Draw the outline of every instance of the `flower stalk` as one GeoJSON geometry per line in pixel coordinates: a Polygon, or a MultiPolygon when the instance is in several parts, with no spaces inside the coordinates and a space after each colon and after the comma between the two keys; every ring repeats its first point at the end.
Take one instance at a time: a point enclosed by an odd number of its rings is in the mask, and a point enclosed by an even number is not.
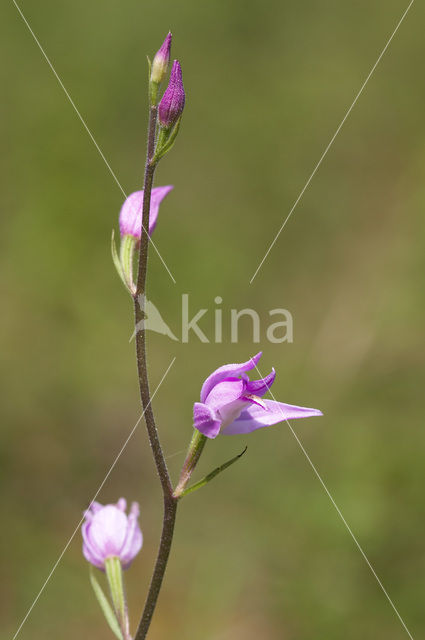
{"type": "Polygon", "coordinates": [[[193,472],[201,455],[207,441],[207,437],[195,429],[187,453],[174,494],[174,498],[181,498],[189,482],[193,472]]]}
{"type": "Polygon", "coordinates": [[[123,575],[121,562],[119,557],[115,556],[109,556],[105,562],[105,570],[115,614],[124,640],[131,640],[131,636],[129,634],[129,624],[127,608],[124,589],[123,575]]]}

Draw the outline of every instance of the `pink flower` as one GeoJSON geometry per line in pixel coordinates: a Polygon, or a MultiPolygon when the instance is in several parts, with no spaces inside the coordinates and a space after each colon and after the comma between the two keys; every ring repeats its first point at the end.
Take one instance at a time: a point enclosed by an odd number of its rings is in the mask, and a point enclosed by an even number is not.
{"type": "MultiPolygon", "coordinates": [[[[142,215],[144,191],[142,190],[133,193],[126,199],[121,209],[119,216],[120,236],[131,235],[140,241],[142,229],[142,215]]],[[[159,207],[162,201],[170,191],[174,188],[172,185],[152,188],[151,197],[149,223],[149,235],[151,235],[156,226],[159,211],[159,207]]]]}
{"type": "Polygon", "coordinates": [[[290,419],[322,415],[321,411],[315,409],[286,404],[270,400],[262,399],[273,383],[276,375],[273,368],[269,375],[261,379],[251,381],[245,372],[256,367],[262,353],[260,352],[245,363],[224,365],[216,370],[205,380],[201,392],[201,402],[194,405],[194,427],[208,438],[214,438],[220,433],[225,435],[242,434],[290,419]]]}
{"type": "Polygon", "coordinates": [[[142,547],[143,537],[138,521],[139,513],[139,503],[133,502],[128,517],[125,512],[127,505],[125,498],[121,498],[116,505],[112,504],[104,506],[96,502],[92,503],[90,508],[85,513],[85,520],[82,526],[83,548],[83,554],[89,562],[100,569],[105,570],[105,560],[110,557],[118,557],[124,569],[128,568],[135,557],[142,547]]]}

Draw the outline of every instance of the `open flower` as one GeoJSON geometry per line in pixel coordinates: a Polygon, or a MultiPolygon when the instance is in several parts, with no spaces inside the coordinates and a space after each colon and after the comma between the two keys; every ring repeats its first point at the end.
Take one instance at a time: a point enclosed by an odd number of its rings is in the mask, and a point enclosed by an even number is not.
{"type": "Polygon", "coordinates": [[[201,392],[201,402],[194,405],[194,427],[208,438],[215,438],[220,432],[225,435],[243,434],[290,419],[323,415],[320,410],[292,405],[270,400],[262,399],[273,383],[276,375],[274,369],[264,378],[257,380],[250,380],[246,372],[255,368],[262,354],[260,352],[245,363],[224,365],[212,373],[204,382],[201,392]]]}
{"type": "MultiPolygon", "coordinates": [[[[144,192],[142,189],[131,194],[126,198],[119,215],[120,236],[131,235],[140,241],[142,230],[142,219],[144,192]]],[[[173,188],[172,184],[167,186],[158,187],[152,188],[151,196],[149,222],[149,235],[151,235],[156,226],[159,211],[159,207],[162,201],[173,188]]]]}
{"type": "Polygon", "coordinates": [[[82,526],[83,548],[83,554],[89,562],[100,569],[105,570],[105,559],[112,557],[118,557],[124,569],[128,568],[135,557],[142,547],[143,537],[138,523],[139,507],[138,503],[133,502],[128,517],[125,512],[127,507],[126,499],[121,498],[116,505],[110,504],[104,506],[96,502],[92,503],[90,507],[85,513],[85,520],[82,526]]]}

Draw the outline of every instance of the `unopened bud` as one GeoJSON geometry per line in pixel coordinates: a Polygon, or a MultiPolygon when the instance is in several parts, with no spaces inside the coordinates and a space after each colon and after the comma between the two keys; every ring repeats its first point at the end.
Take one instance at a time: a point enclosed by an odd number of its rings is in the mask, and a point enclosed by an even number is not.
{"type": "Polygon", "coordinates": [[[159,104],[158,115],[160,124],[166,129],[170,129],[179,119],[183,111],[185,103],[185,94],[182,79],[182,73],[180,64],[178,60],[174,60],[169,82],[168,86],[159,104]]]}
{"type": "Polygon", "coordinates": [[[160,48],[155,55],[152,63],[151,72],[151,82],[159,84],[163,81],[167,72],[170,59],[170,53],[172,36],[171,32],[169,32],[160,48]]]}

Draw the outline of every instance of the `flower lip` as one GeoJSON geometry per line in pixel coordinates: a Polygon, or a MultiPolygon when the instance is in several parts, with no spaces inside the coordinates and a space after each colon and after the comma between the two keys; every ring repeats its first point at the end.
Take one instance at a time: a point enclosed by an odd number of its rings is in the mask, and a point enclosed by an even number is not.
{"type": "Polygon", "coordinates": [[[143,542],[143,537],[138,523],[139,511],[138,503],[133,502],[128,517],[125,512],[126,506],[126,500],[121,498],[116,505],[110,504],[103,506],[98,503],[93,503],[85,513],[85,520],[82,526],[83,546],[83,554],[89,562],[100,569],[105,570],[105,562],[108,557],[115,556],[120,559],[123,568],[127,568],[140,550],[143,542]]]}
{"type": "Polygon", "coordinates": [[[242,400],[250,402],[258,405],[264,409],[264,410],[268,410],[264,400],[260,397],[253,394],[245,394],[242,398],[242,400]]]}

